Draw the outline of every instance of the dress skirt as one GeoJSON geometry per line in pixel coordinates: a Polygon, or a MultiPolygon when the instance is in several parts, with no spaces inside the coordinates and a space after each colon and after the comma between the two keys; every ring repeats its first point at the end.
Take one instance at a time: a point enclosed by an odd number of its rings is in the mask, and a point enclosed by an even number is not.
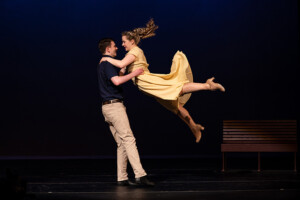
{"type": "Polygon", "coordinates": [[[193,82],[193,75],[188,61],[184,53],[177,51],[173,58],[172,63],[171,69],[169,74],[162,74],[150,73],[148,70],[143,73],[145,74],[137,76],[134,80],[135,83],[142,92],[150,96],[153,96],[159,103],[172,112],[176,114],[178,113],[178,108],[180,104],[183,105],[190,99],[191,93],[185,94],[180,97],[180,92],[181,92],[184,84],[186,83],[193,82]]]}

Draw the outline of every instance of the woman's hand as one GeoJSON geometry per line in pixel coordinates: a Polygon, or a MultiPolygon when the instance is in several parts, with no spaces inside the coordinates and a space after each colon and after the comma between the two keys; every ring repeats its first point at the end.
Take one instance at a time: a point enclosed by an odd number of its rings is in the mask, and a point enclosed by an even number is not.
{"type": "Polygon", "coordinates": [[[108,59],[108,57],[102,57],[99,63],[104,62],[102,61],[107,61],[108,59]]]}
{"type": "Polygon", "coordinates": [[[138,76],[144,74],[144,72],[143,68],[139,68],[133,71],[135,74],[135,76],[138,76]]]}

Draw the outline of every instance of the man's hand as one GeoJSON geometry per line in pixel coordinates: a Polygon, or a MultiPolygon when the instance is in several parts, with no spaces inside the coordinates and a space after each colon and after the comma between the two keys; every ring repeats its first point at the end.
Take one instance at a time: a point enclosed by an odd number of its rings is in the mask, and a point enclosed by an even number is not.
{"type": "Polygon", "coordinates": [[[136,74],[134,75],[137,76],[144,74],[144,70],[141,68],[139,68],[134,71],[132,72],[136,74]]]}
{"type": "Polygon", "coordinates": [[[124,75],[126,71],[126,67],[122,68],[121,69],[119,72],[119,76],[123,76],[124,75]]]}

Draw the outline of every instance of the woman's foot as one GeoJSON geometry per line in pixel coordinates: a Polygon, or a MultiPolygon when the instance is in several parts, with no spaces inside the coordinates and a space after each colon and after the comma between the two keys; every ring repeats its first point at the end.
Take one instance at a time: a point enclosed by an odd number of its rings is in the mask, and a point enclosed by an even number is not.
{"type": "Polygon", "coordinates": [[[199,142],[201,139],[202,135],[201,131],[205,130],[204,129],[204,127],[202,125],[198,124],[197,123],[193,129],[192,127],[192,131],[196,139],[196,143],[200,143],[199,142]]]}
{"type": "Polygon", "coordinates": [[[225,89],[221,84],[217,83],[216,83],[212,80],[216,79],[213,77],[209,79],[207,79],[206,83],[209,84],[210,88],[210,90],[214,91],[215,90],[220,90],[221,92],[225,92],[225,89]]]}

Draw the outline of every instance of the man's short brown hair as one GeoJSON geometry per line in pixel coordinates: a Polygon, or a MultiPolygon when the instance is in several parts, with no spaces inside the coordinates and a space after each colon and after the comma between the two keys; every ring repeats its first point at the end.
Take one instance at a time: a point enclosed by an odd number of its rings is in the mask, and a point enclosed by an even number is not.
{"type": "Polygon", "coordinates": [[[98,44],[99,51],[103,54],[105,53],[106,49],[106,48],[111,46],[111,42],[114,41],[112,38],[104,38],[100,40],[98,44]]]}

